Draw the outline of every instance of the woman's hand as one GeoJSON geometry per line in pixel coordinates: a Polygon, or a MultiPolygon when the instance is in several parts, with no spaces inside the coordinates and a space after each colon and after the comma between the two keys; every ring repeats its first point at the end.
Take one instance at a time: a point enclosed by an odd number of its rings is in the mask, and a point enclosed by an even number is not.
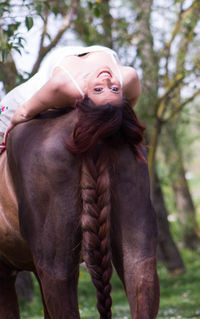
{"type": "Polygon", "coordinates": [[[3,141],[6,145],[6,143],[8,136],[9,133],[13,128],[16,124],[15,124],[11,122],[10,123],[5,133],[4,134],[4,141],[3,141]]]}
{"type": "Polygon", "coordinates": [[[31,119],[31,117],[27,117],[26,113],[24,109],[24,105],[22,104],[15,112],[12,118],[11,119],[10,123],[4,135],[4,143],[6,143],[8,136],[9,132],[18,124],[24,122],[25,122],[31,119]]]}
{"type": "Polygon", "coordinates": [[[14,125],[30,120],[33,116],[29,115],[26,109],[26,102],[20,106],[15,112],[12,118],[11,119],[11,123],[14,125]]]}

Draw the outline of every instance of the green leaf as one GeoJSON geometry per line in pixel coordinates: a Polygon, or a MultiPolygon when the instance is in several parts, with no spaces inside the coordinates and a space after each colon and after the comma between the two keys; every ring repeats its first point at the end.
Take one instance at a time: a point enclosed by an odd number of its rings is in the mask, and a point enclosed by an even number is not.
{"type": "Polygon", "coordinates": [[[46,37],[50,40],[48,41],[51,41],[51,35],[48,33],[46,33],[46,37]]]}
{"type": "Polygon", "coordinates": [[[8,54],[8,51],[3,49],[1,54],[2,58],[2,62],[4,62],[5,61],[8,54]]]}
{"type": "Polygon", "coordinates": [[[19,53],[21,56],[22,54],[20,50],[17,46],[13,46],[13,49],[19,53]]]}
{"type": "Polygon", "coordinates": [[[101,15],[101,12],[99,8],[100,7],[95,7],[94,10],[94,14],[98,19],[101,15]]]}
{"type": "Polygon", "coordinates": [[[88,7],[91,11],[93,7],[93,3],[90,1],[88,1],[88,7]]]}
{"type": "Polygon", "coordinates": [[[27,16],[25,20],[25,24],[28,30],[30,30],[33,26],[33,21],[32,17],[28,16],[27,16]]]}
{"type": "Polygon", "coordinates": [[[59,11],[57,7],[55,5],[51,10],[54,14],[56,17],[58,15],[59,11]]]}

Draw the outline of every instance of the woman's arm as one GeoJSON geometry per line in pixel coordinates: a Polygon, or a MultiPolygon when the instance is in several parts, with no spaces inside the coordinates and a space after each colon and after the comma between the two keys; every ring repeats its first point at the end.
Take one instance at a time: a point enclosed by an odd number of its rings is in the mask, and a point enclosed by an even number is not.
{"type": "Polygon", "coordinates": [[[75,102],[76,97],[70,96],[71,91],[69,87],[69,82],[65,74],[63,76],[63,70],[53,75],[51,79],[39,90],[28,100],[21,105],[16,111],[11,119],[11,123],[14,125],[29,120],[38,114],[44,111],[53,107],[64,107],[71,103],[75,102]]]}
{"type": "Polygon", "coordinates": [[[11,119],[10,123],[4,135],[4,142],[5,144],[9,133],[15,125],[27,121],[31,119],[38,114],[44,111],[54,107],[65,107],[68,105],[73,106],[76,100],[76,99],[80,97],[78,93],[74,89],[74,88],[70,86],[70,82],[65,73],[61,70],[56,70],[53,75],[51,79],[39,90],[28,100],[21,105],[16,111],[11,119]]]}

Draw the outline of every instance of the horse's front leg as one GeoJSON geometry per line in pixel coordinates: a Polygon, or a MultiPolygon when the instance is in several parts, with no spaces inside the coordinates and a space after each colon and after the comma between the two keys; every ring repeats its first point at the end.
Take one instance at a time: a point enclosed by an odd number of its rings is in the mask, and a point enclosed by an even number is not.
{"type": "Polygon", "coordinates": [[[159,282],[156,267],[156,255],[157,233],[155,217],[154,212],[149,197],[149,185],[148,170],[146,164],[136,162],[131,157],[128,150],[119,161],[115,173],[115,177],[113,181],[113,206],[111,218],[111,238],[113,261],[115,267],[125,287],[130,307],[132,318],[137,319],[155,319],[158,311],[159,301],[159,282]]]}
{"type": "Polygon", "coordinates": [[[20,319],[18,302],[15,288],[15,284],[16,276],[17,272],[12,267],[9,263],[4,262],[2,258],[0,256],[0,319],[20,319]]]}

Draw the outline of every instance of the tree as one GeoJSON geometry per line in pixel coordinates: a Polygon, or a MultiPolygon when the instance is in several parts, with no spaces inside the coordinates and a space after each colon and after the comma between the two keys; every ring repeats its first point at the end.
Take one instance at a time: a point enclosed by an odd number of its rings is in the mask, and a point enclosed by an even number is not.
{"type": "Polygon", "coordinates": [[[149,161],[150,174],[153,184],[155,165],[155,159],[158,142],[162,127],[165,123],[170,121],[176,114],[182,110],[185,105],[194,100],[195,97],[200,94],[200,90],[198,89],[194,90],[190,97],[185,98],[181,98],[180,91],[178,95],[180,98],[179,103],[176,104],[170,103],[170,100],[177,97],[177,88],[183,91],[184,86],[188,85],[189,76],[192,74],[199,75],[199,70],[194,60],[192,67],[187,68],[186,64],[188,55],[189,45],[191,45],[196,35],[195,28],[197,24],[200,11],[200,5],[199,1],[193,1],[191,5],[185,9],[183,7],[184,1],[180,1],[176,22],[172,31],[170,40],[164,43],[164,48],[159,52],[159,56],[165,59],[165,72],[161,79],[161,87],[164,93],[156,98],[153,105],[155,122],[154,120],[154,129],[152,130],[150,142],[149,161]],[[180,38],[177,52],[174,54],[172,51],[172,46],[178,36],[180,38]],[[173,55],[175,59],[175,54],[177,54],[176,63],[176,67],[172,71],[169,62],[173,55]]]}
{"type": "MultiPolygon", "coordinates": [[[[175,197],[176,205],[182,230],[183,241],[188,248],[198,248],[200,243],[199,230],[197,222],[195,209],[186,178],[185,177],[186,173],[185,168],[183,150],[181,147],[181,141],[183,144],[183,137],[179,136],[179,127],[181,124],[181,110],[200,93],[200,90],[195,88],[188,98],[182,98],[181,90],[185,87],[190,84],[190,74],[198,76],[199,71],[197,59],[191,59],[190,55],[195,37],[196,37],[196,27],[199,21],[198,17],[200,13],[200,4],[194,1],[191,6],[184,10],[180,6],[181,10],[173,30],[173,36],[167,46],[165,82],[167,86],[170,81],[169,59],[172,43],[175,37],[179,36],[179,40],[176,51],[174,74],[179,76],[182,80],[176,84],[171,93],[170,98],[166,98],[166,102],[162,102],[158,108],[160,131],[164,125],[167,126],[166,134],[162,148],[167,156],[168,165],[170,166],[171,174],[171,182],[175,197]],[[188,69],[187,62],[191,62],[188,69]]],[[[186,134],[184,134],[184,138],[186,138],[186,134]]],[[[156,128],[155,130],[155,137],[156,135],[156,128]]],[[[195,54],[195,48],[193,48],[195,54]]],[[[157,130],[157,136],[159,133],[157,130]]]]}
{"type": "MultiPolygon", "coordinates": [[[[147,120],[148,118],[147,137],[147,141],[150,141],[154,129],[152,123],[154,124],[155,118],[155,110],[153,106],[158,98],[159,82],[159,58],[158,54],[154,49],[154,41],[150,26],[152,7],[152,0],[150,0],[145,2],[141,1],[134,2],[134,10],[136,11],[137,15],[136,21],[138,33],[138,51],[137,49],[138,57],[141,61],[141,65],[143,72],[142,82],[143,86],[143,95],[139,105],[141,109],[140,113],[142,117],[147,120]]],[[[167,218],[167,210],[165,206],[162,190],[158,176],[158,173],[154,170],[156,182],[152,182],[152,197],[157,216],[159,235],[159,254],[164,262],[169,271],[179,270],[184,271],[184,268],[182,260],[178,250],[172,238],[167,218]]]]}
{"type": "Polygon", "coordinates": [[[179,114],[178,118],[174,118],[173,125],[165,127],[163,134],[161,138],[163,142],[164,147],[162,147],[165,157],[166,164],[169,170],[170,182],[174,195],[174,199],[176,206],[177,214],[180,228],[182,236],[182,241],[185,246],[190,249],[198,249],[200,244],[200,232],[197,221],[196,215],[196,211],[194,203],[191,195],[189,186],[186,177],[185,161],[184,157],[188,157],[189,153],[191,152],[190,143],[191,138],[188,134],[189,119],[183,121],[181,114],[179,114]]]}
{"type": "MultiPolygon", "coordinates": [[[[65,1],[56,1],[52,0],[48,1],[37,0],[24,0],[23,2],[19,1],[12,3],[12,0],[7,0],[0,5],[1,10],[0,19],[0,52],[2,59],[5,63],[0,65],[0,69],[2,73],[0,80],[3,81],[5,90],[9,90],[15,86],[19,81],[17,81],[17,69],[10,53],[12,49],[16,50],[20,53],[24,46],[23,42],[24,38],[20,31],[20,25],[25,24],[29,31],[34,25],[34,20],[37,21],[38,19],[42,21],[42,31],[40,37],[40,42],[38,55],[31,72],[29,76],[33,75],[37,72],[41,62],[48,52],[53,48],[54,48],[71,25],[75,16],[78,4],[78,0],[73,1],[69,4],[65,1]],[[50,25],[49,17],[53,15],[56,17],[61,17],[62,23],[54,36],[53,37],[48,29],[50,25]],[[19,20],[14,16],[10,15],[15,13],[15,9],[20,9],[21,13],[19,20]],[[8,82],[8,77],[13,79],[8,82]],[[48,41],[48,45],[44,43],[48,41]],[[10,70],[10,65],[11,67],[12,73],[10,70]],[[4,61],[8,57],[8,60],[4,61]]],[[[23,77],[19,80],[23,81],[23,77]]]]}

